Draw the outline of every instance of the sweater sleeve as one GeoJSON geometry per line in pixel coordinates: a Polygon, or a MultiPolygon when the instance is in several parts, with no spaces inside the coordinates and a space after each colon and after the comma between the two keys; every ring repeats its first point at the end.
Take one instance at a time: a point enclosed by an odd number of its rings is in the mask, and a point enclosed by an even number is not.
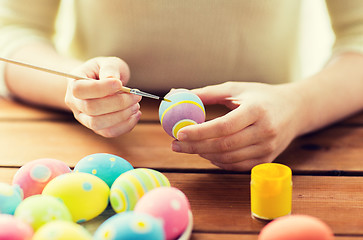
{"type": "MultiPolygon", "coordinates": [[[[30,1],[26,0],[2,0],[0,3],[0,56],[7,57],[11,56],[14,51],[15,50],[29,43],[43,41],[51,43],[53,35],[55,31],[55,21],[59,5],[59,0],[34,0],[30,1]]],[[[8,94],[5,82],[5,63],[0,62],[0,96],[4,96],[8,94]]]]}
{"type": "Polygon", "coordinates": [[[333,46],[333,53],[337,53],[341,52],[350,51],[358,52],[363,54],[363,0],[347,0],[343,1],[339,0],[326,0],[328,10],[330,15],[332,27],[335,34],[335,42],[333,46]]]}

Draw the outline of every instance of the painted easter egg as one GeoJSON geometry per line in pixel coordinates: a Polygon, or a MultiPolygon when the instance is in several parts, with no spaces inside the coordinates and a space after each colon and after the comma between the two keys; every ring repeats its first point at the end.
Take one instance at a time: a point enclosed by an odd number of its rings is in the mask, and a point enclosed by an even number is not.
{"type": "Polygon", "coordinates": [[[16,173],[13,178],[13,183],[18,185],[23,189],[24,198],[37,194],[41,194],[43,189],[47,184],[51,180],[55,177],[62,174],[71,172],[71,169],[63,162],[59,160],[48,158],[41,159],[37,159],[27,163],[20,168],[16,173]]]}
{"type": "Polygon", "coordinates": [[[195,94],[188,90],[184,89],[177,89],[169,93],[164,97],[172,102],[164,101],[161,102],[159,108],[159,116],[160,122],[165,132],[176,139],[178,134],[179,130],[186,126],[202,123],[205,121],[205,109],[203,104],[200,98],[195,94]]]}
{"type": "Polygon", "coordinates": [[[154,216],[155,218],[162,219],[165,235],[167,240],[175,239],[183,233],[188,226],[189,218],[190,205],[188,200],[184,193],[178,189],[173,187],[159,187],[148,192],[138,201],[135,207],[134,211],[148,214],[154,216]]]}
{"type": "Polygon", "coordinates": [[[58,220],[56,220],[48,223],[39,228],[32,238],[32,240],[50,240],[48,239],[57,240],[91,240],[93,239],[91,234],[82,226],[73,222],[64,221],[58,220]]]}
{"type": "Polygon", "coordinates": [[[43,191],[43,195],[49,195],[61,199],[70,211],[74,222],[78,222],[78,223],[90,220],[99,215],[104,211],[108,204],[109,188],[105,182],[92,174],[78,172],[80,173],[69,173],[61,175],[55,178],[47,184],[43,191]]]}
{"type": "Polygon", "coordinates": [[[96,231],[94,235],[94,240],[102,240],[106,239],[111,240],[127,240],[131,239],[136,240],[151,240],[149,239],[157,240],[161,240],[165,239],[162,225],[161,221],[147,214],[130,211],[117,214],[111,217],[104,222],[96,231]]]}
{"type": "Polygon", "coordinates": [[[17,218],[12,215],[4,214],[0,214],[0,239],[9,240],[31,240],[33,235],[33,230],[31,226],[25,222],[20,219],[17,218]]]}
{"type": "Polygon", "coordinates": [[[15,212],[14,216],[31,225],[35,232],[38,228],[47,223],[54,220],[59,220],[72,221],[71,215],[69,211],[62,201],[56,198],[51,196],[38,195],[34,195],[29,197],[20,203],[15,212]]]}
{"type": "Polygon", "coordinates": [[[110,195],[110,199],[111,205],[115,212],[119,213],[126,211],[133,210],[138,200],[147,192],[155,188],[163,186],[170,186],[169,180],[161,173],[153,169],[139,168],[129,171],[120,175],[115,181],[111,188],[110,195]]]}
{"type": "Polygon", "coordinates": [[[79,161],[76,165],[74,169],[75,172],[84,172],[92,174],[100,178],[106,182],[109,187],[111,187],[113,183],[116,179],[118,177],[123,173],[130,170],[134,169],[130,163],[124,159],[118,156],[112,154],[102,153],[96,153],[85,157],[79,161]]]}
{"type": "Polygon", "coordinates": [[[265,226],[260,233],[258,239],[261,240],[319,240],[333,240],[334,236],[331,229],[322,221],[318,218],[306,215],[290,215],[282,217],[276,219],[265,226]]]}
{"type": "Polygon", "coordinates": [[[17,185],[12,185],[5,183],[0,183],[0,213],[10,214],[13,215],[17,207],[23,199],[23,194],[21,188],[17,185]]]}

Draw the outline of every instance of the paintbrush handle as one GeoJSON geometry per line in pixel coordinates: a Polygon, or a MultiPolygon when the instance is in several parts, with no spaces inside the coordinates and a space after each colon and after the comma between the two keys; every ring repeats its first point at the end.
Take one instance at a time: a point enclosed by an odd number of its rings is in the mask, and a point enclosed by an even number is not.
{"type": "MultiPolygon", "coordinates": [[[[89,79],[89,78],[82,77],[71,74],[64,72],[59,71],[30,64],[17,61],[1,57],[0,56],[0,61],[1,61],[14,64],[21,66],[26,67],[45,72],[53,74],[60,76],[77,80],[82,79],[89,79]]],[[[159,99],[166,100],[163,98],[155,95],[140,91],[136,89],[132,89],[127,87],[122,86],[120,90],[119,91],[138,95],[155,99],[159,99]]],[[[94,80],[95,79],[90,79],[92,80],[94,80]]]]}

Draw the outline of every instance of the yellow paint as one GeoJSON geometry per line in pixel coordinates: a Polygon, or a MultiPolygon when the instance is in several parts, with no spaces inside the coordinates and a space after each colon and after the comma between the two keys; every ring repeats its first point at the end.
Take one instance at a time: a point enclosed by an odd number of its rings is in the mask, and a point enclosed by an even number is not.
{"type": "Polygon", "coordinates": [[[182,130],[182,128],[190,125],[194,125],[198,124],[194,121],[189,119],[186,119],[182,120],[176,123],[173,128],[172,131],[173,136],[177,139],[177,135],[181,128],[182,130]]]}
{"type": "Polygon", "coordinates": [[[145,194],[146,190],[144,189],[142,184],[138,178],[130,174],[130,175],[127,176],[132,186],[136,192],[135,192],[137,195],[138,200],[140,198],[145,194]]]}
{"type": "Polygon", "coordinates": [[[267,220],[271,220],[291,213],[292,201],[292,172],[290,168],[284,165],[276,163],[264,163],[266,164],[261,164],[254,167],[251,172],[251,210],[254,217],[267,220]]]}
{"type": "Polygon", "coordinates": [[[202,106],[198,103],[194,101],[186,100],[185,101],[181,101],[169,106],[163,113],[161,117],[160,122],[163,123],[163,119],[166,113],[171,109],[176,106],[184,103],[188,103],[193,104],[199,107],[204,113],[205,116],[205,111],[203,106],[202,106]]]}

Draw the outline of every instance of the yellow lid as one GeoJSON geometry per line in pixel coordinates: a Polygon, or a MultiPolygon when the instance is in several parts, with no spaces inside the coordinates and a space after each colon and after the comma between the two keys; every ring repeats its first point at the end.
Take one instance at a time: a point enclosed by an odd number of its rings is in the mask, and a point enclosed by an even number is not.
{"type": "Polygon", "coordinates": [[[264,163],[266,164],[261,164],[254,167],[251,172],[251,209],[254,216],[264,219],[272,219],[289,214],[291,212],[292,192],[292,172],[290,168],[282,164],[274,163],[264,163]]]}

